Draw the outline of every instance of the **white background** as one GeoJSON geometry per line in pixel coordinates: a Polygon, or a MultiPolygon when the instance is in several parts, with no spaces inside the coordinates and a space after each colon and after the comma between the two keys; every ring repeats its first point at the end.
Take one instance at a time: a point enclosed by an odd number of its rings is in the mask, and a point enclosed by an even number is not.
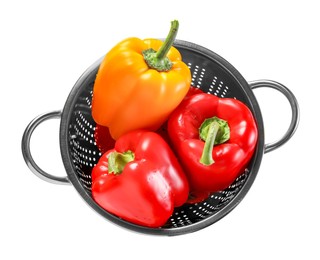
{"type": "MultiPolygon", "coordinates": [[[[320,50],[319,29],[320,21],[318,1],[200,1],[121,1],[33,1],[12,0],[0,2],[1,39],[0,43],[1,89],[1,136],[0,240],[0,259],[107,259],[112,257],[146,259],[205,259],[319,259],[320,216],[319,211],[319,146],[319,72],[320,50]],[[219,222],[198,232],[176,237],[160,237],[134,233],[118,227],[102,218],[87,205],[72,186],[63,186],[47,183],[33,175],[24,163],[21,152],[21,137],[26,126],[36,115],[53,110],[62,109],[70,90],[83,71],[104,54],[117,42],[129,36],[163,38],[167,34],[172,19],[180,20],[180,29],[177,38],[193,42],[211,49],[229,61],[249,81],[259,79],[271,79],[284,83],[296,96],[300,105],[301,116],[299,128],[291,140],[279,149],[265,155],[255,182],[247,195],[237,208],[219,222]]],[[[59,119],[46,122],[35,131],[32,140],[32,151],[38,164],[48,172],[61,176],[66,174],[62,164],[59,148],[59,119]]],[[[261,107],[265,123],[266,142],[274,141],[283,135],[291,121],[289,103],[278,93],[269,89],[254,91],[261,107]]]]}

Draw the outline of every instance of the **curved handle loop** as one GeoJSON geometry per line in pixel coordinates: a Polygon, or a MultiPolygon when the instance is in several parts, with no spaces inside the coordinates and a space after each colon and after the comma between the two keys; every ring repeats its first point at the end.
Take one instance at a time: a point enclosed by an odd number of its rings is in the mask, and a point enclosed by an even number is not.
{"type": "Polygon", "coordinates": [[[60,177],[49,174],[41,169],[35,162],[31,154],[30,147],[30,140],[33,132],[38,125],[46,120],[56,118],[60,118],[61,116],[61,111],[54,111],[40,115],[32,120],[26,128],[23,135],[22,140],[21,149],[22,147],[22,153],[25,161],[30,170],[37,176],[42,179],[48,182],[56,184],[70,184],[68,177],[60,177]]]}
{"type": "Polygon", "coordinates": [[[263,87],[269,87],[279,91],[287,98],[290,104],[292,112],[292,117],[290,125],[287,131],[281,139],[275,142],[271,143],[265,145],[265,148],[264,153],[267,153],[278,148],[284,144],[292,137],[296,130],[299,122],[299,108],[297,100],[294,95],[288,88],[281,84],[275,81],[267,80],[258,80],[249,82],[250,89],[253,89],[263,87]]]}

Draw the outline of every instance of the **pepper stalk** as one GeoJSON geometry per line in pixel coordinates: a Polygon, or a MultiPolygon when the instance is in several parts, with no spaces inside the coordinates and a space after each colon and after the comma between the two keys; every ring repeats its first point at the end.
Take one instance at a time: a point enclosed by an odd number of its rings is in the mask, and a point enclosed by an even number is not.
{"type": "Polygon", "coordinates": [[[202,154],[200,159],[200,163],[204,165],[209,166],[213,164],[215,162],[213,158],[212,153],[214,145],[221,144],[229,140],[230,138],[230,129],[228,124],[227,121],[221,119],[217,117],[214,117],[204,120],[199,129],[199,135],[202,140],[206,142],[205,143],[202,154]]]}
{"type": "Polygon", "coordinates": [[[134,154],[132,151],[128,150],[127,152],[121,153],[115,151],[111,153],[110,154],[108,158],[108,172],[117,175],[121,174],[124,169],[125,166],[130,162],[134,160],[134,154]]]}
{"type": "Polygon", "coordinates": [[[172,67],[172,63],[168,57],[167,58],[167,53],[168,53],[176,37],[178,31],[179,25],[179,21],[175,20],[171,22],[171,27],[167,37],[164,42],[163,44],[157,52],[153,49],[148,49],[143,51],[142,53],[145,60],[149,67],[149,68],[154,69],[160,72],[167,71],[169,71],[172,67]]]}

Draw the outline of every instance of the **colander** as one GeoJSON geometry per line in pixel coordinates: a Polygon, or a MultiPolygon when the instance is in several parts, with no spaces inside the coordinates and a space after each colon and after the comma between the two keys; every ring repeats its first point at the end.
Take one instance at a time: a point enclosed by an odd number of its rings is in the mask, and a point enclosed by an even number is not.
{"type": "Polygon", "coordinates": [[[92,118],[91,113],[92,90],[97,71],[102,58],[98,60],[86,70],[73,87],[62,110],[42,114],[33,119],[26,128],[22,140],[22,152],[26,163],[32,172],[42,179],[52,183],[61,184],[72,184],[88,205],[106,219],[124,228],[143,233],[159,235],[179,235],[197,231],[214,223],[226,215],[237,206],[247,193],[254,181],[258,172],[263,155],[279,147],[289,140],[298,126],[299,114],[298,102],[292,92],[286,87],[278,82],[267,80],[259,80],[248,83],[230,63],[212,51],[196,44],[175,39],[174,45],[180,52],[184,61],[190,68],[192,75],[192,85],[199,88],[205,92],[224,98],[235,98],[245,103],[251,110],[257,123],[259,136],[255,153],[248,166],[240,176],[226,189],[213,194],[203,202],[194,204],[187,204],[175,209],[174,213],[162,228],[150,228],[137,225],[125,221],[101,208],[93,199],[91,195],[91,171],[101,155],[95,143],[94,137],[95,123],[92,118]],[[32,158],[30,147],[30,139],[35,128],[44,121],[53,118],[61,118],[60,127],[60,147],[62,159],[67,175],[66,177],[58,177],[50,174],[41,169],[32,158]],[[265,144],[263,120],[259,106],[252,89],[261,87],[272,88],[281,92],[289,101],[292,112],[290,126],[281,139],[273,143],[265,144]]]}

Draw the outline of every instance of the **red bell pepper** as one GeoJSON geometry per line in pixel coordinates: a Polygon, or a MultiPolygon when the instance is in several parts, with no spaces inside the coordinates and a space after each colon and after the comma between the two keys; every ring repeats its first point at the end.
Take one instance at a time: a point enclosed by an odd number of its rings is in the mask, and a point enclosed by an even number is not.
{"type": "Polygon", "coordinates": [[[101,153],[105,153],[106,152],[114,147],[115,141],[111,136],[109,130],[109,128],[98,124],[96,124],[94,132],[94,138],[96,145],[101,153]]]}
{"type": "Polygon", "coordinates": [[[233,183],[236,178],[243,172],[254,152],[258,136],[255,120],[249,108],[243,103],[235,99],[227,98],[222,98],[209,94],[204,93],[193,95],[182,101],[178,108],[171,115],[168,122],[168,131],[171,143],[176,151],[182,165],[188,178],[191,193],[200,194],[210,193],[223,190],[233,183]]]}
{"type": "Polygon", "coordinates": [[[92,170],[92,194],[93,198],[101,207],[123,219],[136,224],[151,227],[159,227],[165,224],[173,212],[174,208],[180,206],[186,202],[189,192],[189,188],[187,179],[175,155],[169,146],[160,135],[150,132],[137,130],[123,135],[116,141],[114,149],[112,149],[103,154],[98,163],[92,170]]]}

